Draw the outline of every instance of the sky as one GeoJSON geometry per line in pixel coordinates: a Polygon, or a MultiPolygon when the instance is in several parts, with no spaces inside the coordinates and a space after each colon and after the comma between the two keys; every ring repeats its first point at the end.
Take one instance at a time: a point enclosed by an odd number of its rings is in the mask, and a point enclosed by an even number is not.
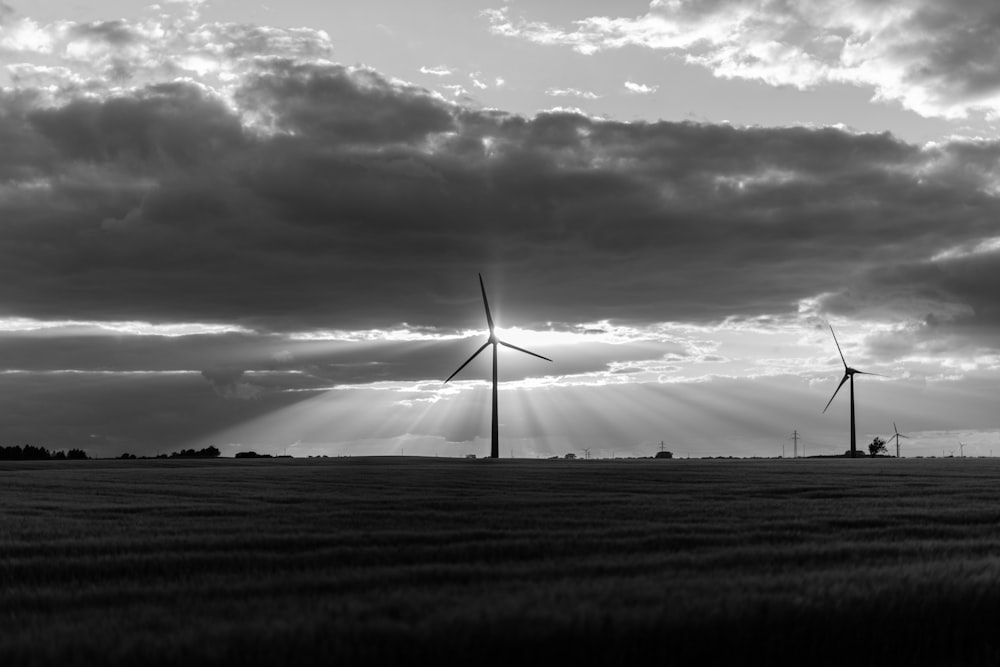
{"type": "Polygon", "coordinates": [[[806,455],[842,453],[850,445],[848,386],[825,408],[845,372],[831,328],[855,377],[858,446],[900,430],[903,456],[1000,456],[1000,71],[1000,11],[993,0],[879,2],[875,0],[462,1],[322,3],[286,0],[279,5],[221,0],[164,2],[0,1],[0,443],[83,449],[92,456],[153,455],[191,447],[300,456],[489,454],[490,360],[486,353],[444,384],[488,335],[477,275],[482,275],[501,337],[552,362],[500,348],[500,456],[651,456],[663,446],[678,456],[779,456],[806,455]]]}

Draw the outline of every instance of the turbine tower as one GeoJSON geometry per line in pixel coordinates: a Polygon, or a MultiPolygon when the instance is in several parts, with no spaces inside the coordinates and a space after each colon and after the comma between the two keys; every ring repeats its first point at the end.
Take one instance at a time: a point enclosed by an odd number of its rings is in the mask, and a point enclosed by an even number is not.
{"type": "Polygon", "coordinates": [[[823,411],[824,414],[845,382],[850,381],[850,405],[851,427],[851,445],[850,450],[852,458],[856,457],[856,439],[855,416],[854,387],[854,375],[859,374],[867,374],[878,375],[851,368],[847,364],[832,327],[830,325],[830,329],[841,357],[845,370],[844,376],[823,411]]]}
{"type": "Polygon", "coordinates": [[[492,384],[492,411],[491,458],[499,458],[498,417],[498,375],[497,371],[498,345],[502,345],[507,347],[551,362],[551,359],[498,339],[495,333],[495,328],[488,302],[481,273],[479,279],[489,332],[488,340],[474,353],[454,372],[444,382],[449,382],[454,377],[489,345],[493,345],[492,384]]]}
{"type": "Polygon", "coordinates": [[[896,438],[896,457],[900,458],[899,442],[899,438],[909,439],[908,436],[902,434],[898,432],[898,428],[895,422],[893,422],[894,432],[893,436],[889,436],[889,439],[896,438]]]}

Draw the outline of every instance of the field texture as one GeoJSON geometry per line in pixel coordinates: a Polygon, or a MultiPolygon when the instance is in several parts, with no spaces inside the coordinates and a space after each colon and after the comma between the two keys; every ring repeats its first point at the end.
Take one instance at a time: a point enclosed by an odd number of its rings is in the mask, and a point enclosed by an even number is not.
{"type": "Polygon", "coordinates": [[[775,460],[498,461],[400,458],[369,459],[7,462],[0,464],[0,665],[409,664],[459,665],[563,664],[1000,665],[1000,462],[990,459],[904,460],[775,460]]]}

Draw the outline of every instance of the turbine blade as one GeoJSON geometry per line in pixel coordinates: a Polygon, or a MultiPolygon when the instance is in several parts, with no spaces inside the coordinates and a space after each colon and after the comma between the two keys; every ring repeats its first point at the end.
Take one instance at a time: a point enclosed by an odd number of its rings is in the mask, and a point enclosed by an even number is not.
{"type": "Polygon", "coordinates": [[[886,375],[874,373],[855,370],[855,374],[864,374],[876,376],[881,377],[887,377],[886,375]]]}
{"type": "Polygon", "coordinates": [[[539,358],[551,362],[552,360],[546,357],[516,346],[506,342],[502,341],[498,341],[500,344],[510,348],[539,358]]]}
{"type": "Polygon", "coordinates": [[[897,434],[899,438],[909,439],[909,437],[905,435],[899,434],[897,434]]]}
{"type": "Polygon", "coordinates": [[[488,325],[490,333],[492,334],[494,330],[494,324],[488,302],[483,281],[481,273],[479,275],[479,279],[488,325]]]}
{"type": "Polygon", "coordinates": [[[488,340],[472,355],[454,372],[445,380],[445,384],[453,378],[479,354],[490,344],[488,340]]]}
{"type": "Polygon", "coordinates": [[[894,430],[895,433],[898,434],[898,428],[895,422],[893,422],[894,430]]]}
{"type": "Polygon", "coordinates": [[[828,325],[834,338],[838,351],[840,354],[843,363],[846,369],[848,366],[845,359],[834,332],[832,325],[828,325]]]}
{"type": "Polygon", "coordinates": [[[839,390],[849,378],[849,374],[845,374],[830,400],[828,402],[822,413],[825,413],[827,409],[839,391],[839,390]]]}

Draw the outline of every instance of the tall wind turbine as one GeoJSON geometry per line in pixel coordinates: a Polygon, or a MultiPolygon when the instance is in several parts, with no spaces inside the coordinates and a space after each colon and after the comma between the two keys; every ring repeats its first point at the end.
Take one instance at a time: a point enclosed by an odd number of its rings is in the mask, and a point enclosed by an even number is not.
{"type": "Polygon", "coordinates": [[[875,374],[861,371],[848,366],[831,325],[830,328],[845,369],[844,375],[841,381],[830,400],[827,404],[823,411],[824,414],[844,383],[850,380],[850,405],[851,427],[851,446],[850,450],[852,458],[856,457],[856,440],[855,417],[854,384],[854,375],[859,374],[875,374]]]}
{"type": "Polygon", "coordinates": [[[492,384],[492,411],[491,458],[499,458],[498,417],[498,399],[497,346],[501,345],[551,362],[551,359],[503,341],[498,338],[495,333],[495,328],[488,302],[481,273],[479,279],[489,332],[488,340],[454,372],[445,380],[445,384],[456,376],[460,371],[482,352],[489,345],[493,345],[492,384]]]}
{"type": "Polygon", "coordinates": [[[889,439],[896,438],[896,457],[899,458],[900,457],[899,442],[899,438],[909,439],[908,436],[902,434],[898,432],[898,428],[895,422],[893,422],[894,432],[893,436],[889,436],[889,439]]]}

